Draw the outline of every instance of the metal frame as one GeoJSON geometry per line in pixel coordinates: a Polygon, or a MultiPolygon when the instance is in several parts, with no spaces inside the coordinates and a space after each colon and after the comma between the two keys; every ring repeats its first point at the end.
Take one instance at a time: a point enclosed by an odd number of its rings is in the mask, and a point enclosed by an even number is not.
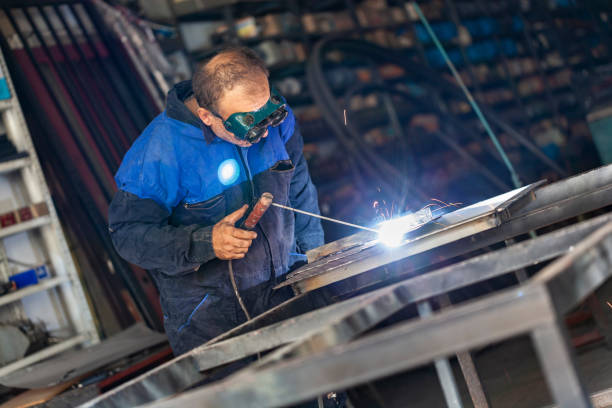
{"type": "MultiPolygon", "coordinates": [[[[576,371],[572,349],[569,345],[561,317],[571,307],[583,299],[612,275],[612,222],[607,223],[578,244],[573,250],[544,269],[527,284],[486,297],[421,320],[403,323],[347,344],[340,344],[321,348],[311,347],[307,355],[292,355],[274,364],[256,363],[222,381],[178,395],[171,399],[148,404],[147,407],[220,406],[258,407],[263,406],[284,406],[304,401],[331,390],[341,389],[410,369],[443,357],[524,333],[531,334],[548,383],[555,399],[560,406],[578,408],[592,406],[576,371]]],[[[301,342],[302,347],[311,343],[315,336],[301,342]]]]}
{"type": "MultiPolygon", "coordinates": [[[[209,370],[281,346],[286,345],[224,381],[180,395],[170,401],[164,400],[152,405],[176,406],[198,400],[198,404],[229,406],[269,406],[289,404],[329,391],[365,381],[365,373],[375,378],[456,353],[462,356],[469,348],[536,328],[533,339],[549,337],[559,344],[565,334],[556,326],[557,316],[570,306],[556,301],[558,293],[576,301],[593,289],[608,276],[606,255],[589,248],[598,248],[605,238],[588,238],[586,244],[575,245],[600,227],[612,221],[611,213],[482,255],[304,314],[275,321],[275,317],[312,294],[305,293],[235,329],[87,403],[85,407],[136,406],[175,394],[207,378],[209,370]],[[409,322],[359,340],[354,339],[391,313],[410,303],[424,302],[433,297],[569,253],[553,273],[550,267],[523,286],[467,305],[444,309],[436,316],[424,318],[421,322],[409,322]],[[359,369],[344,372],[345,364],[369,366],[372,361],[369,354],[352,354],[353,347],[369,347],[369,342],[383,341],[403,351],[410,350],[410,358],[397,364],[387,358],[361,373],[359,369]],[[594,264],[599,275],[586,274],[584,283],[572,266],[580,263],[578,270],[594,264]],[[420,330],[437,335],[455,329],[450,346],[438,338],[423,336],[420,330]],[[425,340],[421,345],[425,349],[412,353],[412,337],[425,340]],[[464,333],[463,320],[482,328],[473,333],[464,333]],[[300,364],[307,364],[310,380],[302,378],[300,364]],[[393,341],[392,337],[406,329],[407,340],[393,341]],[[491,311],[497,308],[508,312],[506,321],[491,311]],[[319,362],[328,358],[339,363],[319,366],[319,362]],[[272,395],[282,383],[283,395],[272,395]],[[581,282],[576,288],[563,282],[581,282]],[[294,373],[289,376],[285,367],[293,367],[294,373]],[[343,358],[345,352],[352,353],[350,358],[343,358]],[[300,388],[300,392],[293,393],[293,386],[300,388]],[[584,252],[590,257],[577,257],[584,252]]],[[[528,203],[501,226],[471,237],[462,250],[466,252],[539,227],[612,203],[612,165],[537,190],[535,200],[528,203]]],[[[568,397],[559,395],[551,387],[562,407],[568,397]]],[[[557,352],[570,353],[559,346],[557,352]]]]}
{"type": "MultiPolygon", "coordinates": [[[[237,328],[151,371],[84,405],[88,407],[100,407],[135,406],[177,393],[206,378],[208,370],[287,344],[287,346],[276,351],[240,374],[245,375],[258,367],[285,365],[285,356],[304,359],[315,351],[334,349],[350,341],[366,329],[371,327],[393,309],[377,306],[393,299],[402,299],[395,307],[399,308],[409,303],[422,302],[455,289],[511,272],[524,267],[555,258],[566,253],[579,242],[603,224],[612,221],[611,213],[554,232],[458,263],[304,314],[273,323],[270,316],[312,294],[305,293],[237,328]],[[346,325],[357,319],[362,325],[351,332],[346,332],[346,325]],[[370,320],[365,323],[357,316],[369,316],[370,320]]],[[[549,224],[551,207],[559,207],[559,201],[570,208],[581,207],[585,211],[612,203],[612,167],[604,167],[574,178],[541,188],[536,191],[536,199],[514,214],[514,217],[488,234],[498,233],[496,237],[482,236],[476,242],[485,245],[503,240],[510,231],[524,231],[520,228],[511,228],[506,226],[518,222],[520,226],[540,227],[549,224]],[[605,200],[593,200],[601,191],[605,200]],[[589,199],[590,206],[585,206],[584,199],[589,199]]],[[[441,314],[456,313],[453,307],[441,314]]],[[[562,214],[569,216],[573,212],[569,211],[562,214]]]]}

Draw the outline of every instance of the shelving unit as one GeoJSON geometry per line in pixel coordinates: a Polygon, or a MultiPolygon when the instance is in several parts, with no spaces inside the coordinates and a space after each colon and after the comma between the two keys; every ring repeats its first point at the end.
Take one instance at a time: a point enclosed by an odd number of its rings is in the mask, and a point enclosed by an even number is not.
{"type": "MultiPolygon", "coordinates": [[[[40,310],[41,314],[54,313],[57,317],[57,327],[52,332],[54,339],[49,346],[0,368],[0,377],[8,375],[15,371],[79,345],[84,345],[98,342],[98,333],[75,266],[69,250],[50,195],[12,82],[3,56],[0,52],[0,76],[7,82],[10,98],[0,100],[0,115],[3,127],[9,139],[20,153],[27,152],[27,156],[0,162],[0,187],[9,189],[12,194],[11,204],[13,208],[7,208],[7,199],[0,200],[3,212],[10,211],[35,203],[45,203],[47,211],[43,215],[31,214],[33,218],[0,228],[0,237],[3,241],[0,245],[0,280],[7,281],[14,270],[9,269],[9,252],[14,256],[29,255],[37,259],[43,259],[51,276],[40,279],[38,283],[0,296],[0,323],[9,323],[25,318],[40,319],[40,316],[29,316],[25,307],[31,299],[43,293],[48,294],[53,310],[40,310]]],[[[36,302],[29,310],[37,307],[36,302]]]]}

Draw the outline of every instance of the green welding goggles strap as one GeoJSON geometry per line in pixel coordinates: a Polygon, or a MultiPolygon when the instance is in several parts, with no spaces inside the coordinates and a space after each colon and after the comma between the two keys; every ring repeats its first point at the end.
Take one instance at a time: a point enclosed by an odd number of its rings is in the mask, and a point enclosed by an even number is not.
{"type": "Polygon", "coordinates": [[[256,143],[262,137],[269,126],[278,126],[284,121],[288,114],[285,101],[279,93],[272,87],[270,97],[268,101],[263,107],[258,110],[250,112],[238,112],[231,115],[228,119],[223,122],[226,129],[234,134],[238,139],[247,141],[251,143],[256,143]]]}

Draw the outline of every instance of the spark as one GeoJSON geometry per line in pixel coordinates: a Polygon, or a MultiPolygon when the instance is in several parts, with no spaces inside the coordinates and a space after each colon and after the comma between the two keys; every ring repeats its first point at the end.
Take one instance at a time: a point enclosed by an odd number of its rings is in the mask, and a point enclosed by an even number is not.
{"type": "Polygon", "coordinates": [[[429,199],[432,201],[438,202],[446,206],[450,205],[449,204],[441,200],[434,198],[429,199]]]}
{"type": "Polygon", "coordinates": [[[344,118],[344,125],[347,126],[347,118],[346,109],[343,110],[344,118]]]}
{"type": "Polygon", "coordinates": [[[612,308],[612,304],[608,301],[606,301],[606,304],[611,308],[612,308]]]}

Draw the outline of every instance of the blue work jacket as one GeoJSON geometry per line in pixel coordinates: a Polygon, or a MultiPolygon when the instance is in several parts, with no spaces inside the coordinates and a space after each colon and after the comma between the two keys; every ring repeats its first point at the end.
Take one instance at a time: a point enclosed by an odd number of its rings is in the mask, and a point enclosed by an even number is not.
{"type": "MultiPolygon", "coordinates": [[[[116,249],[124,259],[149,271],[159,289],[165,328],[175,353],[180,354],[241,323],[245,319],[233,293],[227,271],[228,263],[215,257],[211,241],[213,225],[245,204],[253,204],[264,191],[273,194],[275,202],[312,212],[318,213],[317,195],[302,153],[303,143],[292,111],[279,127],[270,127],[267,138],[247,148],[242,148],[219,138],[185,107],[184,102],[192,93],[190,80],[176,85],[168,94],[166,109],[151,122],[129,149],[115,177],[118,191],[109,208],[109,230],[116,249]]],[[[319,220],[272,207],[263,216],[255,230],[258,234],[245,258],[232,261],[238,286],[252,314],[258,314],[286,299],[289,292],[275,293],[271,288],[288,270],[292,262],[291,253],[306,251],[323,244],[323,233],[319,220]]]]}

